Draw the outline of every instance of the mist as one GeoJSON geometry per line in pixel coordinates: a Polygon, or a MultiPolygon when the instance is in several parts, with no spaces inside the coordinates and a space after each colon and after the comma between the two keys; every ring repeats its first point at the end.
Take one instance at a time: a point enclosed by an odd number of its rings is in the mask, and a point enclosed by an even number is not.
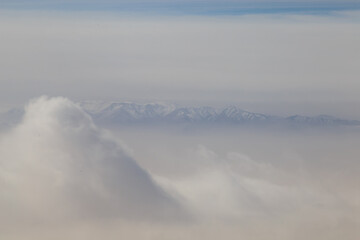
{"type": "Polygon", "coordinates": [[[288,129],[258,129],[243,127],[208,127],[200,128],[192,126],[153,127],[145,126],[96,126],[90,117],[76,104],[65,98],[55,98],[41,97],[30,101],[25,107],[25,114],[20,123],[0,134],[0,206],[1,238],[12,239],[98,239],[103,236],[109,239],[127,238],[132,239],[217,239],[221,238],[236,239],[240,237],[248,239],[358,239],[360,206],[358,185],[360,164],[358,158],[360,151],[357,146],[360,132],[356,127],[349,129],[292,130],[288,129]]]}
{"type": "Polygon", "coordinates": [[[140,214],[142,219],[150,218],[155,219],[169,217],[178,211],[180,216],[180,206],[154,182],[148,172],[140,167],[126,152],[117,141],[98,129],[92,122],[91,118],[78,107],[67,99],[61,98],[54,98],[50,99],[43,97],[29,103],[25,109],[25,114],[21,123],[12,130],[2,135],[0,144],[1,162],[1,208],[3,216],[0,220],[5,231],[8,224],[14,224],[19,221],[34,224],[54,223],[85,218],[103,218],[108,219],[119,217],[137,219],[140,214]]]}
{"type": "Polygon", "coordinates": [[[355,2],[312,0],[255,1],[241,0],[174,1],[166,0],[91,0],[55,1],[49,0],[12,1],[4,0],[0,4],[0,240],[61,240],[136,239],[173,240],[177,239],[326,240],[360,240],[360,164],[359,160],[360,118],[359,106],[360,20],[359,4],[355,2]]]}

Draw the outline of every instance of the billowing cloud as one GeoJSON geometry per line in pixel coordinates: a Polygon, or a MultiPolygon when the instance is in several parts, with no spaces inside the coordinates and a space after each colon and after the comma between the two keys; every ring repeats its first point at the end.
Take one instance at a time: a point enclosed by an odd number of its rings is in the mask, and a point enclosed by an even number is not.
{"type": "Polygon", "coordinates": [[[213,151],[201,145],[192,153],[193,162],[197,171],[182,178],[177,178],[170,181],[168,179],[158,178],[160,184],[179,195],[183,198],[190,209],[203,219],[246,219],[251,216],[261,216],[261,218],[266,218],[275,213],[284,215],[298,211],[299,208],[314,209],[313,205],[321,204],[326,208],[337,207],[336,198],[321,190],[300,182],[299,176],[295,182],[288,181],[292,178],[289,174],[273,166],[269,163],[260,163],[243,154],[236,152],[228,152],[224,158],[219,156],[213,151]]]}
{"type": "MultiPolygon", "coordinates": [[[[336,157],[324,161],[288,154],[282,159],[275,160],[271,154],[264,154],[269,149],[278,152],[282,148],[291,149],[290,145],[283,144],[275,135],[271,135],[271,144],[263,132],[260,142],[241,131],[242,136],[233,129],[235,133],[222,132],[226,137],[219,134],[199,136],[176,133],[164,138],[160,129],[129,128],[120,130],[120,134],[132,148],[130,155],[119,139],[115,130],[111,134],[93,124],[92,119],[71,101],[61,97],[53,98],[42,97],[31,101],[26,107],[23,120],[16,127],[0,136],[0,237],[6,239],[67,239],[94,240],[105,236],[109,239],[218,239],[222,237],[236,240],[240,236],[249,239],[302,239],[306,236],[322,240],[337,239],[355,240],[359,233],[358,228],[360,223],[357,217],[360,209],[354,181],[358,164],[348,156],[356,156],[356,151],[349,153],[347,148],[335,153],[342,157],[342,173],[338,172],[336,157]],[[251,152],[252,145],[258,156],[242,152],[251,152]],[[238,145],[239,135],[246,140],[238,145]],[[193,142],[205,142],[206,146],[193,144],[193,142]],[[235,150],[228,151],[229,146],[235,150]]],[[[312,150],[312,154],[321,159],[318,150],[312,150]]]]}
{"type": "Polygon", "coordinates": [[[11,222],[23,221],[36,222],[47,222],[79,219],[86,218],[115,218],[154,219],[175,217],[174,214],[181,208],[160,187],[155,184],[150,175],[137,164],[123,149],[117,142],[95,126],[89,116],[69,100],[62,98],[52,98],[42,97],[30,102],[26,107],[24,119],[15,129],[3,136],[0,141],[0,207],[2,214],[0,218],[1,225],[11,222]]]}

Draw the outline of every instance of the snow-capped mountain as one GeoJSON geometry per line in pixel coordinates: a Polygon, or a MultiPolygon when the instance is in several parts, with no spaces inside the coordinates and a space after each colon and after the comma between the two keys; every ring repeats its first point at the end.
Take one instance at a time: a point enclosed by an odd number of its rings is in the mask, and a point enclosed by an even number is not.
{"type": "Polygon", "coordinates": [[[220,114],[216,118],[221,121],[234,122],[234,123],[239,122],[263,122],[269,120],[275,119],[277,117],[262,114],[245,111],[235,106],[229,106],[222,110],[220,114]]]}
{"type": "Polygon", "coordinates": [[[164,103],[148,103],[142,104],[131,102],[113,102],[109,103],[83,102],[79,105],[93,117],[96,122],[101,123],[119,124],[128,123],[198,123],[237,124],[261,124],[302,125],[327,126],[334,125],[360,125],[360,121],[346,120],[325,115],[321,115],[312,117],[296,115],[288,117],[280,117],[246,111],[236,106],[230,106],[223,108],[216,108],[207,106],[193,107],[187,107],[164,103]]]}
{"type": "Polygon", "coordinates": [[[203,123],[230,122],[235,123],[264,121],[274,119],[274,117],[262,114],[245,111],[235,106],[230,106],[224,109],[220,109],[207,106],[195,107],[181,107],[173,104],[155,103],[138,104],[131,102],[119,102],[121,103],[114,102],[106,104],[102,103],[97,104],[86,102],[80,104],[80,106],[94,118],[96,122],[117,123],[153,122],[155,121],[171,123],[182,122],[203,123]]]}
{"type": "Polygon", "coordinates": [[[142,122],[146,122],[158,120],[162,120],[166,116],[175,111],[176,107],[171,104],[151,103],[143,104],[139,104],[131,102],[124,102],[98,103],[81,102],[83,103],[78,104],[88,113],[93,117],[95,121],[99,122],[110,123],[123,123],[142,122]]]}
{"type": "MultiPolygon", "coordinates": [[[[347,120],[326,115],[321,115],[313,117],[296,115],[287,117],[281,117],[246,111],[236,106],[230,106],[223,108],[216,108],[207,106],[191,107],[178,106],[173,104],[163,103],[146,103],[142,104],[131,102],[109,102],[88,101],[84,102],[79,102],[78,105],[93,118],[96,123],[101,124],[119,125],[124,124],[162,124],[191,123],[195,124],[242,125],[265,125],[296,126],[360,126],[360,121],[354,120],[347,120]]],[[[21,120],[24,111],[21,109],[12,109],[7,112],[0,114],[0,128],[4,128],[13,126],[21,120]]]]}

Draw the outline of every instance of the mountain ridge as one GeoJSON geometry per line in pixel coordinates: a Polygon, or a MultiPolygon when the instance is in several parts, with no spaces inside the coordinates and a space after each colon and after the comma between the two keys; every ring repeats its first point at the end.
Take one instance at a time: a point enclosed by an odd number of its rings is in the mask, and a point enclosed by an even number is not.
{"type": "MultiPolygon", "coordinates": [[[[128,102],[83,101],[76,104],[92,117],[95,123],[102,125],[151,124],[177,124],[181,123],[196,124],[240,125],[261,125],[296,126],[313,126],[317,127],[330,126],[360,126],[360,121],[356,120],[349,120],[322,114],[323,115],[311,116],[293,115],[285,117],[247,111],[235,105],[230,105],[225,107],[219,108],[208,106],[182,106],[170,103],[156,102],[144,103],[128,102]]],[[[13,108],[6,112],[0,114],[0,128],[4,128],[14,126],[21,120],[24,110],[17,108],[13,108]]]]}
{"type": "Polygon", "coordinates": [[[277,124],[284,125],[288,124],[295,125],[329,126],[340,125],[360,125],[360,121],[356,120],[349,120],[322,114],[323,115],[313,116],[292,115],[287,117],[282,117],[266,114],[247,111],[235,105],[230,105],[222,108],[218,108],[207,106],[186,107],[169,103],[155,103],[116,102],[102,103],[102,108],[92,106],[97,103],[80,102],[79,105],[99,123],[123,124],[130,123],[195,123],[218,124],[277,124]]]}

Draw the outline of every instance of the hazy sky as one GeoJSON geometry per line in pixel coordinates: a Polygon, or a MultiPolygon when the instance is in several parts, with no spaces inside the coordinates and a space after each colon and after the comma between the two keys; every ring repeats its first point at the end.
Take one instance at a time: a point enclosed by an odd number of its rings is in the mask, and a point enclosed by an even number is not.
{"type": "MultiPolygon", "coordinates": [[[[320,1],[282,1],[286,5],[295,2],[306,5],[310,10],[284,8],[280,11],[275,10],[278,3],[270,1],[252,6],[256,11],[246,12],[242,6],[238,12],[209,12],[204,14],[186,9],[179,14],[165,7],[148,14],[142,10],[155,6],[152,1],[138,1],[137,7],[115,8],[127,1],[59,1],[66,8],[61,8],[58,1],[1,1],[0,28],[1,35],[0,48],[0,101],[3,106],[10,103],[22,103],[30,98],[45,94],[52,96],[65,96],[75,100],[92,99],[152,99],[186,101],[199,101],[211,104],[238,103],[249,110],[286,114],[295,113],[307,114],[324,113],[360,118],[353,110],[360,102],[360,84],[358,80],[360,59],[360,15],[357,9],[358,0],[350,5],[341,1],[320,1]],[[272,11],[263,11],[264,6],[272,11]]],[[[171,3],[194,5],[201,4],[200,9],[212,8],[220,11],[224,5],[232,9],[249,1],[228,1],[225,5],[215,1],[155,1],[162,6],[171,3]]]]}
{"type": "Polygon", "coordinates": [[[81,100],[164,100],[193,104],[237,104],[248,110],[274,114],[329,114],[360,119],[360,44],[360,1],[271,1],[176,1],[164,0],[114,1],[86,0],[50,1],[43,0],[15,1],[0,0],[0,107],[26,103],[24,117],[20,122],[0,133],[0,238],[13,240],[70,239],[230,239],[284,239],[358,240],[360,225],[358,128],[329,131],[246,130],[241,128],[217,129],[175,129],[140,128],[104,129],[94,124],[91,118],[75,102],[81,100]],[[50,97],[37,97],[45,94],[50,97]]]}

